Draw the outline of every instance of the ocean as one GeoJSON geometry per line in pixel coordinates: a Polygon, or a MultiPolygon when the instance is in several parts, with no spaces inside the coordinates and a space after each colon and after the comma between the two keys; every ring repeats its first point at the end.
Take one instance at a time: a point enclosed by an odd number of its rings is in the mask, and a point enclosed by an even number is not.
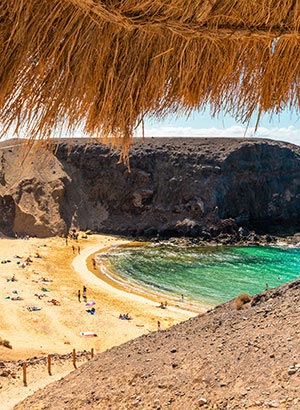
{"type": "Polygon", "coordinates": [[[128,284],[175,299],[181,300],[182,296],[188,302],[214,306],[232,299],[241,293],[246,293],[253,295],[264,291],[266,287],[273,288],[297,278],[300,272],[300,249],[295,247],[245,246],[184,247],[154,244],[141,247],[123,247],[112,249],[106,255],[110,264],[110,268],[118,278],[128,284]]]}

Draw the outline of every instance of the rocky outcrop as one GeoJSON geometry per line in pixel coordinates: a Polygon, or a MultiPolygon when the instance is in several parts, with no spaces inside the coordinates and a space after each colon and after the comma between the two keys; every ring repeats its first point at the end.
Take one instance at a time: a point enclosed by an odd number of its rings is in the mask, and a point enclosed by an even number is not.
{"type": "Polygon", "coordinates": [[[299,223],[300,211],[300,148],[291,144],[259,139],[216,139],[196,138],[152,139],[136,142],[131,152],[130,164],[131,170],[118,161],[118,154],[99,143],[86,144],[85,140],[72,140],[71,150],[67,140],[59,140],[54,154],[49,147],[37,150],[33,156],[28,156],[21,167],[20,163],[25,148],[19,140],[0,145],[1,164],[0,169],[0,230],[6,234],[18,233],[42,236],[64,234],[72,227],[83,230],[89,229],[97,231],[124,234],[154,236],[158,234],[166,236],[183,235],[205,238],[222,234],[235,235],[244,234],[248,228],[264,231],[267,226],[276,225],[294,226],[299,223]]]}

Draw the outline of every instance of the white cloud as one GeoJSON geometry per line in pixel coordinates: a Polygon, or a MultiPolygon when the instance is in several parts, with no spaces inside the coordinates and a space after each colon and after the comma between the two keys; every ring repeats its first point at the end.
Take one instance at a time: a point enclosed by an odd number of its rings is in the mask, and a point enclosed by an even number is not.
{"type": "MultiPolygon", "coordinates": [[[[170,127],[164,126],[156,128],[145,128],[145,137],[243,137],[266,138],[277,140],[285,141],[300,145],[300,127],[296,128],[295,126],[266,128],[267,127],[258,127],[256,133],[254,127],[247,128],[239,125],[235,125],[224,129],[215,127],[207,128],[179,127],[170,127]]],[[[141,136],[141,132],[139,130],[136,136],[141,136]]]]}

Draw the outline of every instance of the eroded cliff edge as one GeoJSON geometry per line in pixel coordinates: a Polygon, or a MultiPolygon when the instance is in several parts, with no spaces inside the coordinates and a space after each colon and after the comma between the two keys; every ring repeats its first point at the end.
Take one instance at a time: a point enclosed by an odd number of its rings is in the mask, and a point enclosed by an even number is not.
{"type": "Polygon", "coordinates": [[[83,139],[58,141],[53,152],[53,144],[49,148],[41,147],[24,160],[24,143],[20,140],[12,140],[0,143],[0,232],[7,235],[20,234],[47,236],[65,234],[72,227],[83,230],[89,229],[101,232],[153,236],[157,234],[194,236],[206,239],[212,235],[237,233],[239,227],[263,230],[272,225],[296,226],[300,224],[300,147],[286,143],[260,139],[182,138],[151,138],[144,141],[137,140],[132,148],[130,161],[131,173],[123,163],[118,163],[118,153],[99,143],[88,143],[83,139]]]}

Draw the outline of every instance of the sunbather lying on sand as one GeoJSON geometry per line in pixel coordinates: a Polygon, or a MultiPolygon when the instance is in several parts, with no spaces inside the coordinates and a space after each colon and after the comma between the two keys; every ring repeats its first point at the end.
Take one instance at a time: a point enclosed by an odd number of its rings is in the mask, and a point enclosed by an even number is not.
{"type": "Polygon", "coordinates": [[[53,280],[43,277],[41,278],[41,282],[53,282],[53,280]]]}
{"type": "Polygon", "coordinates": [[[15,297],[11,297],[10,299],[13,301],[17,301],[24,300],[19,296],[15,297]]]}
{"type": "Polygon", "coordinates": [[[26,309],[29,311],[40,311],[41,309],[41,308],[34,306],[28,306],[26,309]]]}
{"type": "Polygon", "coordinates": [[[165,302],[160,302],[160,305],[158,307],[162,309],[166,309],[167,307],[167,302],[163,303],[165,302]]]}
{"type": "Polygon", "coordinates": [[[37,298],[41,299],[47,295],[44,294],[34,294],[34,296],[39,297],[37,298]]]}
{"type": "Polygon", "coordinates": [[[16,282],[17,280],[14,274],[11,278],[7,278],[7,280],[6,278],[7,282],[16,282]]]}
{"type": "Polygon", "coordinates": [[[132,320],[132,319],[129,315],[129,313],[125,313],[127,314],[121,314],[119,315],[119,319],[124,320],[132,320]]]}
{"type": "Polygon", "coordinates": [[[53,300],[48,301],[48,303],[51,303],[56,306],[60,306],[60,302],[55,299],[51,299],[53,300]]]}
{"type": "Polygon", "coordinates": [[[44,287],[40,289],[42,290],[40,291],[45,292],[49,292],[51,291],[44,287]]]}
{"type": "Polygon", "coordinates": [[[86,337],[97,337],[98,335],[96,333],[92,332],[80,332],[80,335],[86,337]]]}

